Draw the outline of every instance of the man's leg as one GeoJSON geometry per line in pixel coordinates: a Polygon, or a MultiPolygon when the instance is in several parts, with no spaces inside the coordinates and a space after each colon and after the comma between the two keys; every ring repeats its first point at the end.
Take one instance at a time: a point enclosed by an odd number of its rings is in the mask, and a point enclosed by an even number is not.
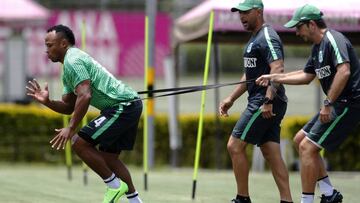
{"type": "Polygon", "coordinates": [[[269,164],[270,168],[271,166],[272,173],[279,190],[281,200],[289,202],[292,202],[291,191],[290,192],[289,179],[288,172],[281,156],[280,147],[278,143],[274,142],[266,142],[260,147],[265,159],[269,164]]]}
{"type": "Polygon", "coordinates": [[[237,185],[237,191],[238,195],[245,197],[249,197],[248,182],[249,170],[249,166],[246,154],[246,145],[248,144],[238,138],[236,138],[232,136],[230,136],[227,146],[228,151],[230,155],[232,162],[233,169],[237,185]]]}
{"type": "Polygon", "coordinates": [[[301,175],[302,187],[303,196],[302,197],[302,203],[312,203],[314,195],[316,182],[319,176],[319,171],[320,169],[318,161],[320,160],[320,156],[319,153],[320,149],[314,144],[306,138],[301,141],[301,142],[299,146],[299,153],[301,164],[300,171],[301,175]]]}
{"type": "Polygon", "coordinates": [[[98,150],[91,144],[86,141],[82,138],[77,135],[74,135],[73,143],[72,147],[78,156],[95,172],[104,180],[108,187],[104,197],[103,203],[117,202],[120,197],[128,191],[128,185],[124,182],[120,183],[120,181],[110,169],[98,150]]]}
{"type": "MultiPolygon", "coordinates": [[[[321,193],[327,196],[332,194],[334,188],[333,187],[328,176],[326,169],[325,164],[323,160],[319,155],[317,161],[319,168],[319,175],[317,179],[318,181],[319,189],[321,193]]],[[[303,130],[299,130],[301,131],[298,131],[293,140],[294,142],[295,148],[299,153],[299,147],[300,143],[306,136],[305,132],[303,130]]]]}
{"type": "Polygon", "coordinates": [[[78,156],[95,172],[103,179],[106,179],[111,176],[113,172],[111,170],[108,166],[98,150],[91,144],[86,141],[78,135],[73,135],[76,136],[75,140],[73,143],[72,147],[78,156]]]}
{"type": "Polygon", "coordinates": [[[118,159],[119,154],[103,152],[100,152],[102,157],[103,157],[108,166],[116,175],[118,177],[127,184],[129,189],[126,196],[129,200],[130,203],[142,203],[142,201],[140,198],[138,193],[135,188],[129,171],[125,165],[122,161],[118,159]]]}
{"type": "Polygon", "coordinates": [[[110,153],[104,152],[100,152],[107,165],[110,169],[112,171],[116,174],[116,176],[126,183],[128,184],[129,189],[128,193],[132,193],[135,192],[135,187],[134,187],[130,173],[126,166],[124,165],[122,161],[118,159],[119,154],[110,153]]]}

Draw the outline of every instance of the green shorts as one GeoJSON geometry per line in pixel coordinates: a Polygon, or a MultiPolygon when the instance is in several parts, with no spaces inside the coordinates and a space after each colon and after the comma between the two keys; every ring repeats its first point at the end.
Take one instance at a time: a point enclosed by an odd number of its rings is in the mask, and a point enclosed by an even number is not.
{"type": "Polygon", "coordinates": [[[333,106],[331,114],[331,122],[327,123],[321,123],[319,119],[319,113],[312,118],[303,128],[309,140],[311,141],[320,148],[324,148],[327,150],[332,151],[336,149],[346,138],[351,131],[357,126],[360,120],[360,108],[356,108],[347,106],[343,104],[335,103],[333,106]]]}
{"type": "Polygon", "coordinates": [[[237,122],[233,130],[231,135],[244,141],[251,144],[259,146],[269,141],[280,143],[280,125],[283,118],[285,114],[287,107],[287,103],[275,98],[273,106],[273,113],[277,115],[269,119],[263,119],[260,107],[262,106],[262,100],[249,103],[247,107],[243,113],[242,113],[240,118],[237,122]]]}

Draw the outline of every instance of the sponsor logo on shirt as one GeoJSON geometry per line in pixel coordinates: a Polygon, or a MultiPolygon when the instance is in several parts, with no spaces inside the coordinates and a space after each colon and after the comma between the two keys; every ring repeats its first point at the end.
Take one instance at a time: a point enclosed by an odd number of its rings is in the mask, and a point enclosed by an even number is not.
{"type": "Polygon", "coordinates": [[[319,69],[316,69],[315,71],[318,78],[319,79],[320,79],[330,76],[331,74],[330,66],[328,65],[326,66],[325,66],[319,69]]]}
{"type": "Polygon", "coordinates": [[[244,67],[247,68],[252,68],[256,67],[256,64],[257,58],[252,58],[244,57],[244,67]]]}

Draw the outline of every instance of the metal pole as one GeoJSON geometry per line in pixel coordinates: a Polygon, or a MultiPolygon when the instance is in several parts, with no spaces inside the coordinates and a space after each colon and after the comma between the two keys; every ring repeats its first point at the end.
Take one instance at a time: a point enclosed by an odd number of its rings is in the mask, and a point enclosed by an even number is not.
{"type": "MultiPolygon", "coordinates": [[[[146,90],[154,90],[155,70],[155,65],[154,61],[155,55],[154,56],[155,50],[155,21],[157,9],[157,0],[146,0],[146,34],[145,38],[147,39],[145,52],[146,58],[145,62],[146,82],[146,90]]],[[[154,165],[154,99],[149,99],[146,103],[146,115],[147,122],[144,139],[148,139],[143,141],[148,144],[144,150],[147,150],[146,155],[148,155],[143,157],[148,160],[146,166],[144,165],[145,172],[144,176],[145,182],[145,190],[147,190],[147,165],[152,168],[154,165]]],[[[152,97],[152,94],[148,94],[148,97],[152,97]]]]}
{"type": "MultiPolygon", "coordinates": [[[[169,109],[168,113],[169,133],[169,144],[171,152],[171,157],[170,162],[172,167],[177,167],[179,162],[178,158],[179,156],[179,151],[182,145],[181,134],[179,131],[178,124],[178,100],[176,96],[172,96],[168,97],[168,109],[169,109]]],[[[173,57],[168,56],[164,61],[165,82],[166,86],[167,87],[176,87],[176,73],[173,61],[173,57]]]]}
{"type": "MultiPolygon", "coordinates": [[[[222,136],[221,133],[221,126],[218,109],[218,106],[220,102],[219,99],[219,89],[215,87],[214,92],[214,98],[215,104],[214,108],[215,114],[214,112],[215,118],[215,133],[216,143],[218,143],[218,144],[215,145],[215,160],[216,166],[219,170],[220,169],[222,165],[222,159],[221,154],[222,147],[219,143],[221,143],[222,136]]],[[[215,31],[214,34],[214,47],[213,45],[214,50],[213,65],[214,65],[213,72],[214,84],[219,84],[219,55],[218,42],[217,37],[215,31]]]]}
{"type": "MultiPolygon", "coordinates": [[[[81,47],[83,51],[86,51],[86,23],[85,19],[82,20],[81,33],[81,47]]],[[[84,185],[87,185],[88,183],[88,167],[85,162],[82,162],[83,174],[83,181],[84,185]]],[[[82,127],[86,126],[88,122],[87,115],[86,113],[82,120],[82,127]]]]}

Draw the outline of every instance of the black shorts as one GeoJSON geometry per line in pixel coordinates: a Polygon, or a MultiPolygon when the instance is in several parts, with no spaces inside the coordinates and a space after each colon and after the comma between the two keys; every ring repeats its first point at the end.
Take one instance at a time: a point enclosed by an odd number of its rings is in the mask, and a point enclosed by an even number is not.
{"type": "Polygon", "coordinates": [[[255,144],[259,146],[269,141],[280,143],[280,125],[283,118],[285,114],[287,107],[287,103],[275,98],[273,106],[273,113],[277,115],[269,119],[263,119],[260,107],[262,106],[262,100],[249,103],[247,107],[236,124],[232,132],[232,136],[240,139],[248,143],[255,144]]]}
{"type": "Polygon", "coordinates": [[[94,119],[79,131],[78,135],[88,142],[94,145],[99,145],[99,150],[106,152],[113,153],[119,153],[123,150],[132,150],[135,142],[139,120],[142,112],[142,101],[136,101],[127,106],[123,105],[119,105],[109,108],[102,110],[99,116],[94,119]]]}
{"type": "Polygon", "coordinates": [[[312,118],[303,128],[308,138],[316,145],[320,148],[324,148],[327,150],[332,151],[336,149],[346,138],[351,131],[357,126],[360,120],[360,108],[349,107],[342,104],[334,103],[331,114],[331,122],[325,123],[321,123],[319,119],[319,113],[312,118]]]}

